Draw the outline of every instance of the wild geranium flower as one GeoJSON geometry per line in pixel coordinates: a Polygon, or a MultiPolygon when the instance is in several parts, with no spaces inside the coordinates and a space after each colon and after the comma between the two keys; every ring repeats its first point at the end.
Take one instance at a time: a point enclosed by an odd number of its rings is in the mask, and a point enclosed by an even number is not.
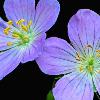
{"type": "Polygon", "coordinates": [[[93,100],[94,91],[95,92],[99,91],[98,92],[100,95],[100,16],[94,12],[88,9],[81,9],[83,10],[79,10],[70,20],[68,26],[68,33],[71,43],[72,44],[68,44],[65,40],[59,39],[61,38],[52,37],[46,40],[46,42],[44,46],[44,51],[42,55],[37,59],[37,62],[43,72],[47,74],[54,75],[64,74],[64,75],[56,84],[54,89],[53,90],[53,94],[55,98],[55,100],[93,100]]]}
{"type": "Polygon", "coordinates": [[[42,44],[43,44],[46,37],[46,36],[45,32],[51,28],[55,22],[58,16],[60,8],[60,6],[57,0],[40,0],[35,10],[35,0],[5,0],[4,7],[5,12],[7,17],[9,20],[10,21],[6,22],[1,19],[0,20],[0,79],[1,79],[15,69],[20,62],[24,63],[28,61],[31,61],[38,57],[42,52],[42,44]]]}

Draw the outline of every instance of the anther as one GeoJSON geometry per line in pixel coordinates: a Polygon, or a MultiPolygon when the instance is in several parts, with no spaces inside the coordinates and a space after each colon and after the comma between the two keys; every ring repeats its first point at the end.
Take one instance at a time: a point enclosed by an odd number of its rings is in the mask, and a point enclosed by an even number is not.
{"type": "Polygon", "coordinates": [[[19,35],[17,34],[12,34],[12,37],[15,38],[19,38],[19,35]]]}
{"type": "Polygon", "coordinates": [[[10,19],[7,23],[7,24],[12,26],[13,23],[10,19]]]}
{"type": "Polygon", "coordinates": [[[14,44],[11,42],[7,42],[7,46],[12,46],[14,44]]]}
{"type": "Polygon", "coordinates": [[[24,35],[24,39],[29,39],[29,36],[28,35],[24,35]]]}
{"type": "Polygon", "coordinates": [[[13,31],[12,36],[14,38],[19,38],[20,34],[19,32],[13,31]]]}
{"type": "Polygon", "coordinates": [[[21,25],[22,30],[27,32],[28,31],[28,27],[24,25],[21,25]]]}
{"type": "Polygon", "coordinates": [[[80,54],[78,53],[76,53],[76,60],[80,61],[81,59],[80,58],[80,54]]]}
{"type": "Polygon", "coordinates": [[[27,28],[31,28],[30,27],[32,24],[32,20],[30,20],[27,26],[27,28]]]}
{"type": "Polygon", "coordinates": [[[80,73],[81,72],[83,72],[83,67],[81,65],[79,68],[80,73]]]}
{"type": "Polygon", "coordinates": [[[16,24],[19,25],[20,25],[24,22],[26,21],[23,19],[21,19],[17,21],[16,24]]]}
{"type": "Polygon", "coordinates": [[[97,57],[100,57],[100,54],[96,54],[97,57]]]}
{"type": "Polygon", "coordinates": [[[96,50],[96,52],[100,52],[100,50],[96,50]]]}
{"type": "Polygon", "coordinates": [[[92,48],[92,49],[94,48],[90,45],[88,45],[84,48],[92,48]]]}
{"type": "Polygon", "coordinates": [[[96,56],[99,57],[100,57],[100,50],[96,50],[96,54],[97,52],[96,56]]]}
{"type": "Polygon", "coordinates": [[[5,35],[8,35],[11,28],[9,27],[8,27],[3,30],[3,31],[5,35]]]}

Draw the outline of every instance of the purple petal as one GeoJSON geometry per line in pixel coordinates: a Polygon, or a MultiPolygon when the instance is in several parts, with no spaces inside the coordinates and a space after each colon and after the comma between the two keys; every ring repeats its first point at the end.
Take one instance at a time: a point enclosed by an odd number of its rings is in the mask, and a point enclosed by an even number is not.
{"type": "Polygon", "coordinates": [[[3,52],[0,53],[0,79],[1,79],[7,75],[15,69],[19,64],[22,58],[22,52],[14,48],[15,49],[11,49],[7,51],[3,52]]]}
{"type": "Polygon", "coordinates": [[[5,35],[3,32],[4,29],[8,26],[7,23],[0,18],[0,51],[8,49],[16,45],[8,46],[7,47],[7,42],[12,42],[12,43],[16,41],[16,39],[15,39],[10,36],[5,35]]]}
{"type": "Polygon", "coordinates": [[[93,100],[93,94],[94,96],[93,92],[92,87],[89,82],[86,78],[86,73],[81,74],[77,73],[72,73],[67,75],[66,75],[59,80],[58,81],[56,84],[54,90],[53,88],[53,93],[55,100],[93,100]]]}
{"type": "Polygon", "coordinates": [[[6,36],[6,35],[1,33],[0,36],[0,53],[2,50],[6,50],[12,48],[16,46],[16,44],[14,44],[16,42],[16,39],[9,37],[11,36],[6,36]],[[9,46],[7,44],[8,42],[12,42],[13,44],[13,45],[9,46]]]}
{"type": "Polygon", "coordinates": [[[48,39],[47,39],[45,44],[43,52],[41,56],[38,56],[40,57],[36,59],[37,62],[40,68],[43,72],[47,74],[54,75],[62,74],[74,71],[76,67],[75,67],[77,64],[75,57],[75,50],[65,41],[59,38],[53,37],[48,39]]]}
{"type": "Polygon", "coordinates": [[[34,60],[36,58],[40,55],[41,55],[41,54],[43,50],[43,46],[46,36],[46,35],[44,32],[43,34],[39,34],[36,38],[35,36],[35,39],[31,45],[25,48],[27,49],[23,50],[25,51],[23,57],[22,61],[21,62],[23,63],[34,60]]]}
{"type": "Polygon", "coordinates": [[[4,30],[7,26],[6,22],[1,18],[0,19],[0,29],[1,33],[3,29],[4,30]]]}
{"type": "Polygon", "coordinates": [[[79,10],[70,20],[68,25],[68,29],[69,37],[72,43],[77,50],[83,53],[84,53],[83,49],[88,45],[91,45],[94,49],[100,37],[100,31],[99,33],[100,29],[100,16],[91,10],[87,9],[81,9],[83,10],[79,10]]]}
{"type": "MultiPolygon", "coordinates": [[[[11,38],[13,37],[5,35],[3,31],[5,31],[3,30],[9,26],[7,23],[8,22],[5,22],[1,17],[0,19],[0,40],[4,41],[5,41],[5,39],[9,40],[7,39],[11,39],[13,40],[14,40],[14,37],[13,39],[11,38]]],[[[14,28],[12,25],[12,30],[14,28]]],[[[10,31],[10,33],[11,33],[11,32],[10,31]]],[[[0,41],[0,42],[1,42],[2,41],[0,41]]]]}
{"type": "Polygon", "coordinates": [[[25,20],[30,21],[28,20],[33,20],[35,12],[35,0],[5,0],[4,4],[4,8],[6,15],[9,20],[17,21],[24,18],[25,20]]]}
{"type": "Polygon", "coordinates": [[[35,23],[34,26],[34,31],[39,32],[37,33],[45,32],[51,28],[55,23],[57,19],[60,9],[60,6],[57,0],[40,0],[36,8],[36,14],[34,22],[35,23]]]}
{"type": "Polygon", "coordinates": [[[8,27],[7,23],[1,18],[0,19],[0,37],[1,35],[5,36],[5,35],[3,31],[4,29],[8,27]]]}

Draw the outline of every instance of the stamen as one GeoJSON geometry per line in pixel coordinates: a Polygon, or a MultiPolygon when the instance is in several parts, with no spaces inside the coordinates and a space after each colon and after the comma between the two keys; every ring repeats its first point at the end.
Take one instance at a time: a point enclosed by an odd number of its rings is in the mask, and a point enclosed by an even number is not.
{"type": "Polygon", "coordinates": [[[27,26],[29,29],[32,24],[32,20],[30,20],[27,26]]]}
{"type": "Polygon", "coordinates": [[[12,26],[13,23],[10,19],[7,23],[7,24],[12,26]]]}
{"type": "Polygon", "coordinates": [[[100,54],[96,54],[97,57],[100,57],[100,54]]]}
{"type": "Polygon", "coordinates": [[[96,50],[96,52],[100,52],[100,50],[96,50]]]}
{"type": "Polygon", "coordinates": [[[19,38],[19,35],[17,34],[12,34],[12,37],[15,38],[19,38]]]}
{"type": "Polygon", "coordinates": [[[100,50],[96,50],[97,54],[95,55],[98,57],[100,57],[100,50]]]}
{"type": "Polygon", "coordinates": [[[21,25],[22,30],[28,32],[28,27],[24,25],[21,25]]]}
{"type": "Polygon", "coordinates": [[[20,33],[15,31],[14,31],[12,35],[13,38],[19,38],[20,33]]]}
{"type": "Polygon", "coordinates": [[[28,35],[24,35],[24,38],[25,40],[30,38],[29,37],[28,35]]]}
{"type": "Polygon", "coordinates": [[[24,22],[26,21],[23,19],[21,19],[15,23],[18,25],[22,25],[23,21],[24,22]]]}
{"type": "Polygon", "coordinates": [[[11,42],[7,42],[7,46],[12,46],[14,44],[11,42]]]}
{"type": "Polygon", "coordinates": [[[90,45],[88,45],[84,48],[88,49],[86,48],[92,48],[92,49],[94,48],[90,45]]]}
{"type": "Polygon", "coordinates": [[[76,60],[80,61],[81,59],[80,58],[80,54],[76,52],[76,60]]]}
{"type": "Polygon", "coordinates": [[[80,66],[79,69],[80,72],[83,72],[83,66],[80,66]]]}
{"type": "Polygon", "coordinates": [[[11,28],[9,27],[8,27],[3,30],[3,31],[5,35],[8,35],[11,28]]]}
{"type": "Polygon", "coordinates": [[[23,38],[23,42],[25,42],[25,43],[29,42],[29,36],[28,35],[24,35],[23,38]]]}

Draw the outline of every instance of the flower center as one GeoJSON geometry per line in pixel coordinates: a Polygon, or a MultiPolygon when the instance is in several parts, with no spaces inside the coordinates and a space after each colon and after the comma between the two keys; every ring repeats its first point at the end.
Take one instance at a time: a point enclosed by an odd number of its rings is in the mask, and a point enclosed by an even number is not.
{"type": "Polygon", "coordinates": [[[86,59],[81,61],[81,66],[80,63],[78,68],[80,69],[78,69],[80,73],[81,72],[85,71],[92,75],[94,72],[94,68],[95,62],[94,64],[95,60],[95,59],[92,58],[94,57],[86,57],[88,58],[84,58],[86,59]]]}
{"type": "MultiPolygon", "coordinates": [[[[79,61],[78,67],[79,65],[78,70],[80,72],[84,72],[84,71],[91,75],[94,75],[96,73],[94,72],[100,73],[100,69],[98,69],[99,67],[98,58],[99,60],[98,56],[99,58],[100,56],[99,52],[100,54],[100,50],[97,50],[95,51],[96,55],[93,55],[93,52],[87,53],[84,57],[82,54],[76,53],[76,59],[78,63],[79,61]]],[[[90,46],[86,46],[88,47],[84,50],[89,49],[93,49],[92,46],[88,45],[90,46]]]]}
{"type": "Polygon", "coordinates": [[[12,35],[12,37],[18,39],[19,43],[18,41],[19,45],[23,45],[29,43],[30,39],[30,36],[27,34],[22,34],[18,32],[14,31],[12,35]]]}
{"type": "Polygon", "coordinates": [[[22,24],[26,21],[23,19],[21,19],[17,21],[16,23],[17,27],[12,27],[13,23],[11,20],[7,22],[8,26],[8,27],[3,30],[3,33],[8,36],[9,35],[11,35],[12,38],[17,39],[17,42],[14,43],[10,41],[8,43],[7,41],[7,46],[12,46],[14,44],[18,45],[16,46],[25,45],[29,43],[32,36],[33,35],[28,33],[32,33],[30,31],[31,24],[32,26],[32,21],[30,20],[27,25],[22,24]]]}
{"type": "Polygon", "coordinates": [[[89,58],[88,64],[86,68],[89,73],[92,74],[93,74],[94,68],[94,60],[92,56],[91,58],[89,58]]]}

